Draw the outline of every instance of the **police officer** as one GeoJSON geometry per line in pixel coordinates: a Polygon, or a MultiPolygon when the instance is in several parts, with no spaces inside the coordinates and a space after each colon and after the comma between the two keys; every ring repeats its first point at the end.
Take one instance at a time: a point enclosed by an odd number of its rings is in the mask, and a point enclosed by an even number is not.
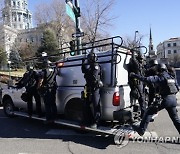
{"type": "MultiPolygon", "coordinates": [[[[158,61],[155,59],[153,59],[149,61],[149,65],[147,66],[149,66],[145,72],[145,76],[147,77],[157,75],[157,71],[156,66],[158,65],[158,61]]],[[[158,88],[154,85],[156,84],[150,83],[148,85],[149,90],[148,97],[148,106],[150,106],[153,101],[155,97],[156,93],[158,93],[158,88]]]]}
{"type": "MultiPolygon", "coordinates": [[[[129,85],[131,89],[130,96],[131,100],[131,104],[132,103],[134,99],[138,99],[139,105],[140,105],[141,113],[141,117],[143,117],[143,115],[146,109],[145,97],[144,92],[144,86],[142,82],[137,80],[133,77],[129,75],[128,80],[129,85]]],[[[135,57],[134,53],[133,53],[129,63],[128,66],[128,73],[131,74],[132,72],[139,75],[144,76],[144,70],[143,57],[140,53],[135,57]]]]}
{"type": "Polygon", "coordinates": [[[134,129],[142,136],[147,128],[148,125],[151,119],[151,116],[157,112],[165,108],[167,111],[176,128],[180,135],[180,120],[177,113],[176,104],[177,106],[176,94],[179,90],[177,83],[175,78],[168,73],[167,68],[165,64],[158,64],[157,66],[159,74],[154,76],[144,77],[132,73],[131,76],[132,76],[144,82],[157,84],[156,85],[160,87],[159,92],[159,93],[162,99],[162,102],[159,104],[155,106],[151,105],[146,111],[140,124],[138,127],[134,126],[134,129]]]}
{"type": "Polygon", "coordinates": [[[50,61],[47,60],[49,59],[44,59],[43,66],[43,68],[40,74],[40,78],[38,87],[39,91],[40,94],[43,99],[45,105],[46,119],[46,124],[53,123],[57,115],[56,98],[56,91],[57,87],[56,82],[56,76],[58,73],[58,69],[55,67],[50,67],[50,61]]]}
{"type": "MultiPolygon", "coordinates": [[[[88,117],[87,112],[85,117],[88,118],[90,118],[92,119],[89,122],[91,126],[91,127],[96,128],[99,121],[101,115],[100,106],[100,92],[99,94],[100,89],[103,85],[101,79],[101,75],[102,73],[100,65],[97,62],[97,55],[94,53],[92,52],[88,54],[87,58],[87,62],[86,64],[84,59],[82,62],[82,73],[84,73],[84,77],[86,81],[86,83],[85,87],[87,95],[85,98],[85,102],[86,108],[91,108],[92,118],[90,116],[88,117]]],[[[88,121],[90,119],[84,119],[88,121]]]]}
{"type": "Polygon", "coordinates": [[[33,67],[29,65],[27,65],[27,70],[21,79],[17,84],[16,82],[17,88],[21,88],[24,87],[26,88],[27,98],[26,97],[27,101],[27,104],[28,114],[31,118],[33,110],[33,97],[35,98],[36,104],[36,110],[38,117],[41,117],[42,115],[41,108],[41,104],[40,95],[38,94],[37,87],[39,81],[37,80],[39,80],[39,76],[37,72],[33,70],[33,67]]]}
{"type": "Polygon", "coordinates": [[[176,78],[176,72],[173,66],[171,66],[168,62],[166,65],[168,71],[172,76],[176,78]]]}

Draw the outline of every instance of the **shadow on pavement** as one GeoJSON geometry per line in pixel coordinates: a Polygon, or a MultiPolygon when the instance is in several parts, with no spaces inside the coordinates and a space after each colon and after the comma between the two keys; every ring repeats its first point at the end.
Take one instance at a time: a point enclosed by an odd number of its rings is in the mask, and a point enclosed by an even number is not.
{"type": "Polygon", "coordinates": [[[20,117],[9,118],[4,115],[3,110],[4,109],[0,108],[0,124],[1,122],[0,138],[22,138],[41,139],[58,139],[63,141],[64,142],[68,142],[70,141],[75,143],[80,144],[99,149],[106,149],[106,147],[112,144],[114,144],[114,140],[113,137],[98,136],[94,134],[90,134],[85,132],[80,133],[80,132],[69,128],[57,125],[46,125],[41,121],[20,117]],[[50,130],[61,130],[59,131],[70,130],[75,131],[75,135],[70,135],[64,134],[66,135],[61,134],[51,135],[53,134],[48,134],[46,133],[50,130]]]}

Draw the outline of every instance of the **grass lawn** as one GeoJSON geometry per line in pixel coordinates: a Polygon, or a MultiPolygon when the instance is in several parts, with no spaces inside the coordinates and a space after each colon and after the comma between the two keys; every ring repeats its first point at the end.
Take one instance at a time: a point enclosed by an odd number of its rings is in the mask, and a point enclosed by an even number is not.
{"type": "MultiPolygon", "coordinates": [[[[16,77],[22,77],[25,72],[25,70],[21,70],[13,71],[14,70],[10,71],[10,75],[16,77]]],[[[9,71],[4,71],[0,70],[0,74],[9,75],[9,71]]]]}

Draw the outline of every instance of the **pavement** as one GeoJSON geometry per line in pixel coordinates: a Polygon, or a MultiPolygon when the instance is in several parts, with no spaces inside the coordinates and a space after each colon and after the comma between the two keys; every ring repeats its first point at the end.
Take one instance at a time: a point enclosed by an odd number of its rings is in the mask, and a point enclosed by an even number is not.
{"type": "Polygon", "coordinates": [[[178,105],[179,107],[180,105],[180,91],[176,94],[178,105]]]}

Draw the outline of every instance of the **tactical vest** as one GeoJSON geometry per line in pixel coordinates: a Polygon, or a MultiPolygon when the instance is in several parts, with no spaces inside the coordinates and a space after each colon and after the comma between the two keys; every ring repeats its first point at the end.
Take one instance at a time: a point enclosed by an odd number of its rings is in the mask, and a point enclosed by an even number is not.
{"type": "Polygon", "coordinates": [[[25,86],[26,90],[29,90],[34,87],[37,86],[37,82],[36,78],[35,73],[32,69],[31,71],[25,73],[25,76],[24,74],[23,79],[20,83],[21,86],[19,87],[21,87],[25,86]]]}
{"type": "Polygon", "coordinates": [[[164,84],[161,85],[160,90],[160,94],[166,96],[164,95],[176,94],[178,91],[176,84],[176,82],[175,78],[167,73],[163,73],[162,76],[163,76],[165,80],[164,84]]]}
{"type": "Polygon", "coordinates": [[[57,73],[55,69],[50,69],[52,68],[48,69],[50,68],[42,70],[44,71],[44,78],[43,85],[50,87],[52,87],[56,85],[56,75],[57,73]]]}
{"type": "Polygon", "coordinates": [[[84,77],[85,77],[86,81],[88,86],[97,87],[98,87],[99,81],[101,81],[101,70],[100,66],[96,63],[94,65],[90,65],[90,67],[86,69],[84,77]]]}
{"type": "Polygon", "coordinates": [[[32,71],[29,75],[30,78],[28,84],[27,85],[28,87],[32,87],[37,86],[37,81],[36,72],[32,71]]]}

